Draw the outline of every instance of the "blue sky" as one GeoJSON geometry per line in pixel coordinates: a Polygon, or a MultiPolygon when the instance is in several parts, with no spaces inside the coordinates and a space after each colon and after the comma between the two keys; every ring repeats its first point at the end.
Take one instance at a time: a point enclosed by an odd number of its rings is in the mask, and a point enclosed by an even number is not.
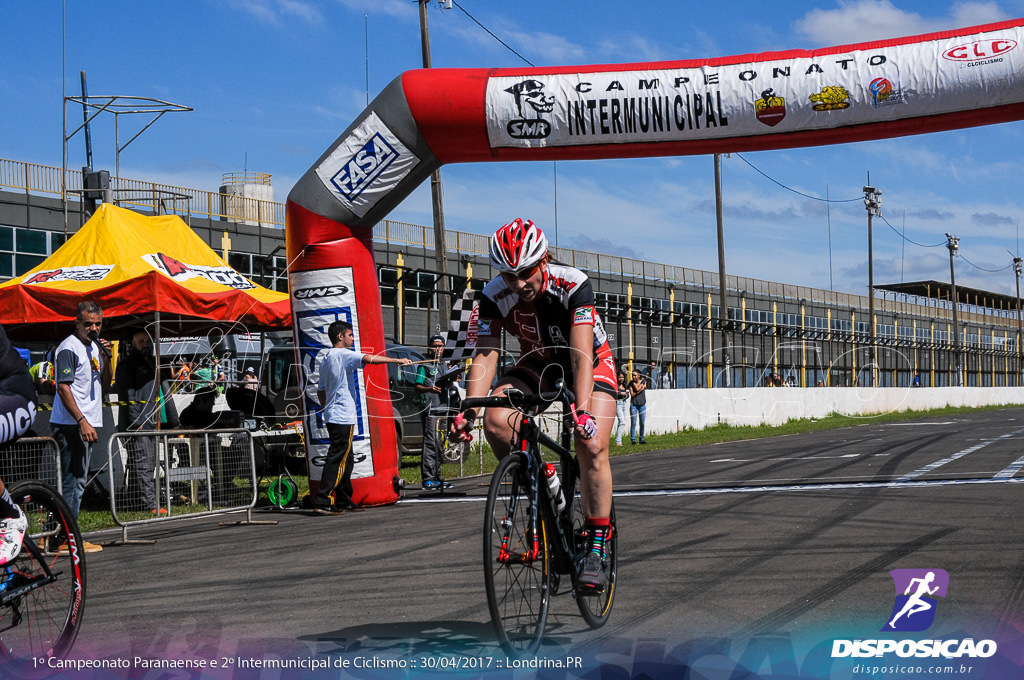
{"type": "MultiPolygon", "coordinates": [[[[421,67],[417,5],[410,0],[194,0],[180,4],[113,0],[0,0],[0,157],[59,166],[61,162],[61,94],[80,95],[79,71],[86,70],[90,95],[128,95],[152,97],[192,107],[194,112],[166,114],[121,154],[121,175],[216,191],[225,172],[271,172],[278,201],[386,84],[403,71],[421,67]]],[[[957,284],[1013,294],[1011,261],[1024,211],[1021,187],[1023,122],[942,133],[814,148],[746,153],[723,159],[727,269],[730,274],[855,293],[867,291],[867,234],[861,187],[868,181],[883,191],[883,220],[874,221],[875,284],[928,279],[949,280],[945,232],[961,236],[957,284]]],[[[428,11],[433,63],[437,67],[541,66],[706,58],[767,51],[821,47],[970,26],[1024,15],[1024,0],[989,2],[866,0],[771,3],[733,0],[727,13],[714,3],[519,2],[460,0],[451,11],[432,4],[428,11]]],[[[709,155],[676,158],[455,165],[442,168],[447,228],[486,234],[517,215],[532,218],[562,245],[717,271],[713,163],[709,155]]],[[[112,116],[93,123],[94,166],[114,169],[114,129],[112,116]]],[[[391,214],[392,219],[431,224],[430,191],[425,183],[391,214]]],[[[84,139],[80,134],[69,143],[69,167],[84,164],[84,139]]],[[[121,142],[139,126],[122,116],[121,142]]]]}

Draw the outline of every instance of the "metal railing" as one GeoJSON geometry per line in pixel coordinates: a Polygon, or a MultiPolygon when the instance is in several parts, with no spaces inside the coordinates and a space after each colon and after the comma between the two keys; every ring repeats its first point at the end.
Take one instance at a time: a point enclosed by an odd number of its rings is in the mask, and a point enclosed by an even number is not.
{"type": "Polygon", "coordinates": [[[12,486],[20,481],[33,480],[40,481],[61,492],[60,457],[59,449],[55,441],[49,437],[23,437],[0,447],[0,477],[6,486],[12,486]]]}
{"type": "Polygon", "coordinates": [[[122,540],[127,541],[128,527],[192,516],[200,516],[254,508],[258,495],[258,478],[252,434],[245,429],[222,429],[218,430],[171,430],[119,432],[110,437],[108,475],[111,513],[116,524],[122,527],[122,540]]]}

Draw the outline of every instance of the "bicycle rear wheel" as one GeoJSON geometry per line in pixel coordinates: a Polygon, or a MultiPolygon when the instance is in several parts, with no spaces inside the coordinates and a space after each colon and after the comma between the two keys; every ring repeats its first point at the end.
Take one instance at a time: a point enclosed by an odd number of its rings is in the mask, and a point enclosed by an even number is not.
{"type": "Polygon", "coordinates": [[[0,677],[34,677],[48,674],[46,659],[66,657],[74,642],[81,622],[85,603],[86,572],[82,539],[77,524],[64,500],[54,489],[37,482],[23,482],[10,489],[11,497],[26,515],[28,526],[21,552],[12,562],[0,569],[3,584],[0,593],[0,677]]]}
{"type": "Polygon", "coordinates": [[[486,505],[484,531],[484,570],[489,610],[501,645],[509,654],[514,656],[532,654],[540,646],[546,621],[550,596],[550,581],[551,577],[546,527],[542,518],[538,517],[539,536],[536,545],[530,528],[529,491],[522,457],[514,454],[505,457],[499,464],[492,477],[486,505]]]}
{"type": "MultiPolygon", "coordinates": [[[[591,628],[599,628],[606,623],[611,611],[615,592],[617,572],[617,530],[614,506],[613,504],[610,516],[612,528],[610,539],[605,543],[608,582],[603,592],[596,594],[575,594],[576,602],[583,618],[591,628]]],[[[580,555],[589,548],[589,542],[584,530],[585,516],[582,507],[581,498],[578,494],[573,498],[572,515],[575,554],[580,555]]]]}

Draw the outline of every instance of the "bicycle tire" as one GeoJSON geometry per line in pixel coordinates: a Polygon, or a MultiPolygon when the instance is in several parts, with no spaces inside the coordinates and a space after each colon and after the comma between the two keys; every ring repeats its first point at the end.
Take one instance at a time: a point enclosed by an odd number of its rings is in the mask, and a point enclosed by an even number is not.
{"type": "MultiPolygon", "coordinates": [[[[614,504],[610,516],[612,528],[611,536],[605,545],[608,576],[608,582],[603,592],[599,594],[575,594],[577,605],[583,618],[592,629],[600,628],[607,622],[613,605],[617,573],[617,532],[614,504]]],[[[589,548],[588,540],[584,533],[584,515],[580,495],[576,494],[573,501],[572,518],[575,554],[580,555],[589,548]]]]}
{"type": "Polygon", "coordinates": [[[76,521],[62,497],[53,488],[38,482],[28,481],[14,485],[10,490],[11,497],[24,513],[29,523],[21,552],[13,561],[0,570],[8,594],[49,572],[56,577],[54,581],[27,591],[0,605],[0,676],[34,678],[53,673],[45,661],[51,658],[65,658],[72,648],[80,627],[86,603],[86,565],[82,538],[76,521]]]}
{"type": "Polygon", "coordinates": [[[276,507],[283,508],[289,505],[295,498],[297,491],[297,486],[292,480],[285,478],[271,481],[267,491],[268,498],[276,507]]]}
{"type": "Polygon", "coordinates": [[[522,457],[510,454],[500,461],[491,479],[485,513],[483,559],[488,605],[495,631],[503,648],[513,657],[533,654],[541,644],[550,600],[551,575],[547,528],[542,517],[538,517],[538,528],[541,533],[537,555],[531,558],[532,539],[529,535],[529,488],[524,486],[526,476],[522,457]]]}

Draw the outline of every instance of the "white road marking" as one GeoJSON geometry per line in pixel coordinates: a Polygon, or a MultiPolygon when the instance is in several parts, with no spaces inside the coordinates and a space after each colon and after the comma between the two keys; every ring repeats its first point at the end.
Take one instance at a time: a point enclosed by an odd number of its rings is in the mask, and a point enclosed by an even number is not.
{"type": "Polygon", "coordinates": [[[1020,429],[963,450],[943,459],[934,462],[899,478],[896,482],[910,480],[922,476],[938,468],[979,450],[993,443],[1004,440],[1024,432],[1024,429],[1020,429]]]}

